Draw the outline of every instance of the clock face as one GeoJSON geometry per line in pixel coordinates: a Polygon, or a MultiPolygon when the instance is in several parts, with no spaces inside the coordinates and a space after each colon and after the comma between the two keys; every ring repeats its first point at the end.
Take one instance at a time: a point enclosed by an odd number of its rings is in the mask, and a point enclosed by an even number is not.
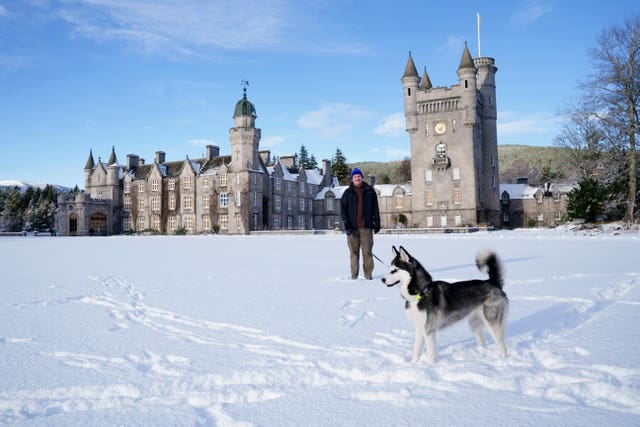
{"type": "Polygon", "coordinates": [[[443,122],[437,122],[434,127],[434,131],[438,134],[441,134],[445,133],[446,129],[446,124],[443,122]]]}

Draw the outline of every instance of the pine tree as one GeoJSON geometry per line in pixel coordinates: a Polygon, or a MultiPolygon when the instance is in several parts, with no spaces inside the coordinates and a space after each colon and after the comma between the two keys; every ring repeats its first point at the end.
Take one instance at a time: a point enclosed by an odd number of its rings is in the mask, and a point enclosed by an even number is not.
{"type": "Polygon", "coordinates": [[[332,161],[332,169],[334,174],[338,179],[339,183],[343,185],[349,185],[349,175],[350,171],[348,166],[346,157],[343,155],[341,150],[338,147],[332,161]]]}
{"type": "Polygon", "coordinates": [[[313,169],[318,167],[318,163],[314,155],[312,154],[309,161],[309,169],[313,169]]]}
{"type": "Polygon", "coordinates": [[[597,180],[590,178],[585,178],[579,183],[578,187],[572,190],[568,195],[568,199],[567,212],[570,219],[583,219],[588,222],[596,222],[601,213],[605,198],[605,192],[597,180]]]}
{"type": "Polygon", "coordinates": [[[301,145],[299,157],[299,164],[302,169],[310,169],[309,165],[310,161],[309,158],[309,154],[305,146],[301,145]]]}

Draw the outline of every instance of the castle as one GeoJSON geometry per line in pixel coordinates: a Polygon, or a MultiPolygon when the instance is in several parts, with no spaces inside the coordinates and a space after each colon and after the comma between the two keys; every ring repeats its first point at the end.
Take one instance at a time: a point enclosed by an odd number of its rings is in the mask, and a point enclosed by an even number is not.
{"type": "MultiPolygon", "coordinates": [[[[242,99],[236,104],[233,116],[235,126],[228,131],[232,154],[220,157],[219,146],[208,145],[204,158],[167,162],[163,151],[156,151],[154,161],[148,164],[138,155],[128,155],[125,164],[118,163],[114,147],[106,164],[99,158],[96,163],[91,150],[84,169],[85,192],[72,196],[60,196],[58,200],[57,227],[60,235],[110,235],[133,231],[152,231],[171,234],[180,231],[191,234],[214,232],[225,234],[245,234],[259,230],[283,230],[335,229],[341,226],[339,200],[346,187],[338,185],[331,172],[331,163],[324,159],[321,169],[303,169],[296,166],[291,156],[272,159],[269,151],[260,151],[261,130],[255,127],[256,113],[254,105],[248,100],[245,87],[242,99]]],[[[495,79],[496,69],[493,58],[472,58],[465,45],[458,70],[458,84],[450,87],[433,87],[426,70],[420,78],[410,53],[402,79],[406,129],[410,136],[412,183],[376,185],[374,176],[368,178],[378,193],[382,228],[500,225],[500,204],[496,122],[495,79]]]]}

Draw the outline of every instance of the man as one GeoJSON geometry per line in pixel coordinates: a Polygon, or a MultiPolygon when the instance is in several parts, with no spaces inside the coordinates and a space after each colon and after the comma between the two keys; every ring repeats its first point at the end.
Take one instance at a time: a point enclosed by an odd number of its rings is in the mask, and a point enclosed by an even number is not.
{"type": "Polygon", "coordinates": [[[380,230],[380,220],[377,194],[372,186],[363,181],[362,171],[356,167],[351,172],[352,183],[344,192],[341,199],[341,215],[345,231],[347,235],[348,246],[350,251],[350,263],[352,279],[357,279],[359,272],[359,253],[362,249],[363,259],[364,278],[371,281],[374,264],[372,255],[373,239],[373,234],[380,230]]]}

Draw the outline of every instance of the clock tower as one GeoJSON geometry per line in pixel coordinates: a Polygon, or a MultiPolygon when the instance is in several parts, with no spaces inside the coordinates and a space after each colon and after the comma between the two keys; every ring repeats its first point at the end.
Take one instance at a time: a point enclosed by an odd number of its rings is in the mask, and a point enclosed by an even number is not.
{"type": "Polygon", "coordinates": [[[495,74],[497,70],[493,58],[483,57],[473,59],[465,44],[457,72],[459,84],[448,87],[433,87],[425,67],[422,78],[418,74],[410,52],[401,81],[403,86],[406,129],[410,136],[411,153],[412,195],[411,224],[420,227],[437,227],[491,225],[496,226],[500,225],[499,185],[495,93],[495,74]]]}

